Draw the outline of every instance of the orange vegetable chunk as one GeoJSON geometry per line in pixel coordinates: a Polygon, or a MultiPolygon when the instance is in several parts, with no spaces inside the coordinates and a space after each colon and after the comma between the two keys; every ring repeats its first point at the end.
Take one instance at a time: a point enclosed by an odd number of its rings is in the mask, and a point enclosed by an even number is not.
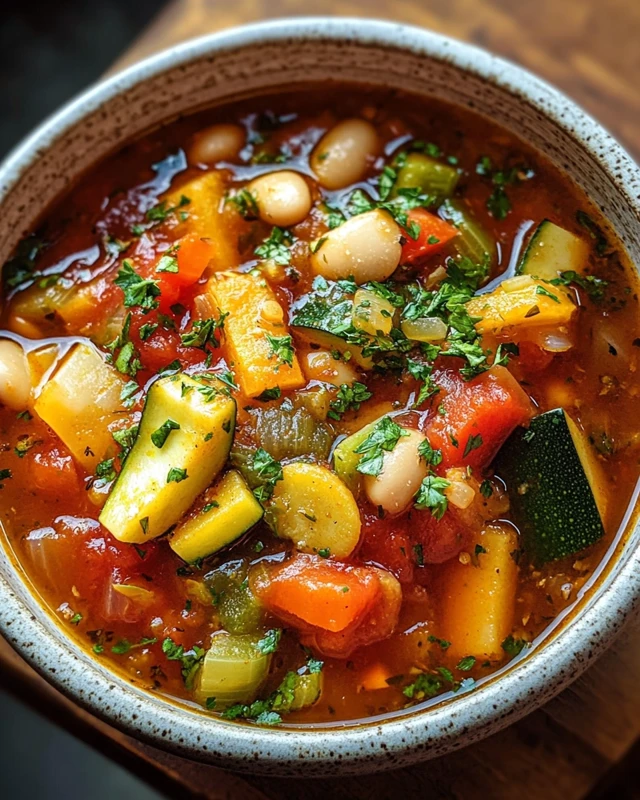
{"type": "Polygon", "coordinates": [[[208,285],[214,302],[223,314],[228,314],[224,324],[224,336],[227,359],[244,393],[251,398],[277,386],[284,390],[299,388],[306,383],[296,356],[293,352],[290,364],[274,353],[273,341],[290,335],[284,317],[284,312],[273,291],[263,277],[232,272],[223,272],[213,276],[208,285]]]}
{"type": "Polygon", "coordinates": [[[410,226],[413,222],[420,228],[416,240],[405,234],[406,241],[403,245],[401,263],[410,263],[419,258],[430,256],[438,252],[452,239],[458,234],[458,230],[453,226],[440,218],[422,208],[414,208],[408,214],[408,222],[410,226]]]}
{"type": "Polygon", "coordinates": [[[434,415],[425,431],[432,446],[442,451],[444,468],[461,465],[481,468],[488,464],[509,435],[517,426],[528,421],[532,414],[532,405],[527,395],[507,369],[501,366],[496,366],[469,381],[464,381],[457,371],[445,370],[434,379],[446,392],[446,396],[437,395],[442,412],[434,415]]]}
{"type": "Polygon", "coordinates": [[[339,632],[362,619],[371,609],[381,595],[381,583],[375,571],[367,568],[350,566],[318,557],[299,554],[272,571],[258,575],[252,587],[259,598],[272,613],[296,619],[308,625],[332,632],[339,632]]]}

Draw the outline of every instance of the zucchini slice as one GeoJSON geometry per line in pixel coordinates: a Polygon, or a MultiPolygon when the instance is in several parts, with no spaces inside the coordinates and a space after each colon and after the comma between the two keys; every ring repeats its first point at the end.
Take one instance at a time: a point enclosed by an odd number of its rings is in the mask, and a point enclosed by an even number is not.
{"type": "Polygon", "coordinates": [[[338,558],[344,558],[351,554],[359,542],[361,527],[360,513],[353,495],[340,479],[326,467],[306,462],[295,462],[283,466],[283,479],[276,484],[270,507],[270,512],[278,536],[292,540],[299,551],[310,553],[323,553],[338,558]]]}
{"type": "Polygon", "coordinates": [[[156,381],[149,390],[140,424],[138,436],[99,518],[101,523],[121,542],[142,543],[161,535],[176,523],[221,470],[227,460],[233,437],[236,412],[236,402],[213,383],[195,380],[182,372],[156,381]]]}
{"type": "Polygon", "coordinates": [[[605,504],[604,478],[587,438],[563,409],[558,408],[547,412],[533,419],[528,430],[519,427],[511,436],[500,451],[494,463],[495,471],[507,484],[514,519],[523,536],[524,548],[534,564],[539,565],[582,551],[605,535],[602,520],[606,511],[605,504]]]}
{"type": "Polygon", "coordinates": [[[565,271],[573,271],[579,274],[583,274],[589,258],[589,245],[585,240],[545,219],[538,227],[533,235],[517,269],[517,274],[525,274],[549,281],[557,278],[559,273],[565,271]]]}
{"type": "Polygon", "coordinates": [[[296,308],[291,320],[292,330],[301,338],[309,343],[318,345],[329,350],[335,350],[352,358],[355,363],[366,369],[372,368],[373,363],[371,358],[363,355],[362,347],[351,342],[354,333],[362,337],[367,335],[354,329],[352,321],[354,305],[353,300],[346,296],[337,285],[333,285],[327,292],[313,292],[306,296],[304,303],[296,308]]]}
{"type": "Polygon", "coordinates": [[[264,511],[238,471],[229,470],[214,487],[205,493],[205,505],[201,512],[178,525],[169,540],[170,546],[178,556],[189,564],[216,552],[231,543],[251,528],[262,518],[264,511]]]}

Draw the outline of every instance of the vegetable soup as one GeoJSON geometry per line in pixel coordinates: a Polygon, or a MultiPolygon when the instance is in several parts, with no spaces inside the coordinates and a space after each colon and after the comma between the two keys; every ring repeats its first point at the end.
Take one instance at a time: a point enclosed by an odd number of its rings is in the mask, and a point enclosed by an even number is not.
{"type": "Polygon", "coordinates": [[[347,85],[253,98],[178,120],[124,147],[85,176],[20,244],[3,269],[4,298],[0,328],[1,513],[5,539],[35,590],[73,639],[139,686],[194,702],[213,715],[265,725],[357,720],[468,691],[516,656],[520,657],[586,591],[624,519],[640,470],[638,424],[640,331],[636,279],[622,247],[585,197],[539,153],[486,118],[442,102],[385,90],[347,85]]]}

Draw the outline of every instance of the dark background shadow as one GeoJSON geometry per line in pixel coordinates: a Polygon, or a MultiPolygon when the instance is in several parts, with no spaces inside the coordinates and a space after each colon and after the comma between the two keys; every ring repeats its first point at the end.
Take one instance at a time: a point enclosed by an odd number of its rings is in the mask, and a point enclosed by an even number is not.
{"type": "MultiPolygon", "coordinates": [[[[4,10],[0,11],[0,157],[49,114],[100,76],[164,6],[161,0],[23,0],[19,3],[3,3],[4,10]]],[[[28,800],[114,800],[156,800],[161,796],[121,768],[35,713],[10,695],[0,691],[0,797],[28,800]]]]}

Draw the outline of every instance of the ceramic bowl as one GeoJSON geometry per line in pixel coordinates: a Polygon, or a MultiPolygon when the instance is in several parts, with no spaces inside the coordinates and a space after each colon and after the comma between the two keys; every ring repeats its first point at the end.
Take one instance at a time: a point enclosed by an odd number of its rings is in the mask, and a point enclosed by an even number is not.
{"type": "MultiPolygon", "coordinates": [[[[640,264],[640,170],[606,131],[562,94],[524,70],[469,45],[409,26],[363,20],[306,18],[248,26],[188,42],[141,62],[92,88],[47,121],[12,153],[0,169],[0,264],[45,209],[77,176],[131,137],[194,109],[281,85],[294,86],[304,81],[355,81],[434,95],[484,113],[536,146],[571,177],[603,211],[636,263],[640,264]]],[[[16,649],[46,679],[80,705],[127,733],[173,752],[205,762],[262,773],[309,776],[382,770],[438,756],[487,736],[535,709],[569,684],[609,645],[640,599],[640,526],[633,527],[629,516],[594,586],[527,657],[514,662],[470,693],[448,699],[427,710],[414,709],[359,724],[336,724],[314,728],[263,728],[209,718],[195,708],[141,690],[110,671],[71,641],[37,600],[9,553],[0,548],[0,631],[16,649]]]]}

